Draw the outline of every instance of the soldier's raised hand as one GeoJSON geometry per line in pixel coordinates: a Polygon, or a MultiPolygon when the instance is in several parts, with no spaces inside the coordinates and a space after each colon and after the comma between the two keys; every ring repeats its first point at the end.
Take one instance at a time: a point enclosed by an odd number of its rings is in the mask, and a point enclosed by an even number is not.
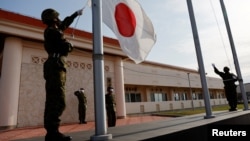
{"type": "Polygon", "coordinates": [[[215,64],[213,62],[212,64],[213,68],[215,68],[215,64]]]}
{"type": "Polygon", "coordinates": [[[76,11],[78,15],[82,15],[83,13],[83,9],[78,10],[76,11]]]}

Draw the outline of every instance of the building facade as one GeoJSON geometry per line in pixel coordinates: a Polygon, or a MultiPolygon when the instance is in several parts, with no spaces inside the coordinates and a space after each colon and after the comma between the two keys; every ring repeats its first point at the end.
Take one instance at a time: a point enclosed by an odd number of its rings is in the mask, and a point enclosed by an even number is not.
{"type": "MultiPolygon", "coordinates": [[[[33,18],[8,11],[0,10],[0,114],[0,128],[9,128],[33,126],[43,125],[43,116],[45,101],[45,81],[43,77],[43,64],[48,57],[43,46],[43,32],[45,28],[40,19],[33,18]]],[[[160,111],[198,107],[204,107],[204,102],[200,80],[199,73],[195,70],[153,62],[146,61],[137,65],[129,59],[122,51],[117,40],[106,37],[104,37],[104,64],[105,86],[112,85],[115,90],[118,118],[125,118],[128,114],[148,113],[160,111]]],[[[65,31],[66,37],[75,47],[73,52],[68,56],[67,63],[66,100],[66,109],[61,118],[63,123],[73,123],[78,122],[77,99],[74,95],[74,91],[84,87],[88,101],[86,120],[90,121],[94,121],[94,97],[93,74],[92,49],[92,34],[84,31],[74,30],[74,38],[70,37],[73,30],[74,29],[70,28],[65,31]]],[[[210,94],[211,105],[227,104],[224,94],[223,85],[221,79],[215,78],[207,77],[207,81],[210,94]]]]}
{"type": "MultiPolygon", "coordinates": [[[[245,83],[244,86],[246,94],[246,97],[249,104],[250,101],[250,83],[245,83]]],[[[240,103],[244,103],[243,100],[241,90],[239,85],[238,84],[236,91],[237,89],[238,101],[240,103]]]]}
{"type": "MultiPolygon", "coordinates": [[[[204,101],[200,79],[200,75],[197,71],[179,67],[156,63],[149,62],[145,62],[141,64],[136,64],[125,62],[123,68],[124,72],[126,108],[128,108],[127,113],[139,113],[150,112],[179,109],[200,107],[204,107],[204,101]]],[[[227,103],[224,93],[223,86],[221,79],[207,77],[207,82],[209,90],[210,96],[211,105],[219,105],[227,103]]]]}

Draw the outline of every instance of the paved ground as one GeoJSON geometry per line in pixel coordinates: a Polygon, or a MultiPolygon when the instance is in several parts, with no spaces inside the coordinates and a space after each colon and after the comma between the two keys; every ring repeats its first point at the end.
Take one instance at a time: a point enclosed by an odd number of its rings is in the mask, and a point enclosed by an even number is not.
{"type": "MultiPolygon", "coordinates": [[[[88,124],[80,124],[67,125],[61,126],[60,131],[64,133],[73,137],[73,141],[81,141],[100,140],[104,138],[114,141],[143,141],[176,140],[211,141],[216,140],[213,138],[209,140],[208,139],[211,135],[211,131],[208,125],[215,125],[216,129],[221,127],[221,125],[228,125],[227,127],[233,128],[234,130],[238,131],[239,128],[234,128],[238,125],[250,125],[250,110],[240,110],[231,112],[227,111],[223,111],[213,112],[213,115],[205,116],[204,113],[195,115],[174,118],[153,116],[146,116],[128,117],[125,119],[118,119],[116,127],[112,127],[107,129],[107,134],[103,135],[96,135],[94,128],[94,122],[88,122],[88,124]]],[[[16,141],[44,141],[45,130],[42,128],[33,128],[29,129],[18,129],[0,132],[0,141],[7,141],[11,140],[16,141]]],[[[243,128],[248,133],[250,133],[250,128],[243,128]]],[[[249,135],[248,135],[241,140],[249,139],[249,135]]]]}
{"type": "MultiPolygon", "coordinates": [[[[43,127],[29,127],[25,128],[21,128],[9,130],[1,131],[0,129],[0,141],[8,141],[22,139],[37,137],[45,136],[46,132],[43,127]]],[[[171,118],[171,117],[150,116],[147,115],[140,115],[142,116],[138,116],[128,117],[124,119],[118,119],[117,122],[117,126],[121,126],[134,124],[145,123],[160,120],[172,119],[171,118]]],[[[95,127],[95,123],[93,122],[89,122],[86,124],[77,124],[63,125],[60,127],[60,131],[64,133],[69,133],[83,131],[93,130],[95,127]]]]}

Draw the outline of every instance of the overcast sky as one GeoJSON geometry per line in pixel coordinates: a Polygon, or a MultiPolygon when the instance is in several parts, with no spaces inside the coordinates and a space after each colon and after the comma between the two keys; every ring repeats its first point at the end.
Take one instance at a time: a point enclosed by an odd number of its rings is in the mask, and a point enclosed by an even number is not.
{"type": "MultiPolygon", "coordinates": [[[[196,54],[192,32],[186,0],[138,0],[153,24],[157,35],[157,41],[146,60],[183,67],[193,69],[198,69],[196,54]]],[[[236,74],[232,53],[219,0],[192,0],[200,42],[205,70],[208,76],[218,77],[213,71],[211,64],[214,62],[218,69],[222,70],[224,66],[230,67],[231,71],[236,74]]],[[[250,0],[224,0],[231,28],[237,54],[244,83],[250,83],[250,51],[249,47],[250,43],[250,0]]],[[[55,8],[60,14],[61,19],[71,14],[85,5],[87,0],[0,0],[0,8],[25,15],[40,19],[41,13],[45,8],[55,8]]],[[[86,7],[83,14],[76,25],[76,20],[71,26],[84,31],[92,32],[92,12],[90,7],[86,7]]],[[[116,38],[110,29],[103,25],[103,35],[113,38],[116,38]]]]}

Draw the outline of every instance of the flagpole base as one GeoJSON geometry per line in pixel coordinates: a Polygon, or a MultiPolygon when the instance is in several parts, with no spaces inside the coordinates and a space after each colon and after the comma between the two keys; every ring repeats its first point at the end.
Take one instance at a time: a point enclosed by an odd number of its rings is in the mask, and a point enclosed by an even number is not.
{"type": "Polygon", "coordinates": [[[107,134],[103,135],[95,135],[91,136],[90,140],[93,141],[106,141],[112,139],[112,134],[107,134]]]}
{"type": "Polygon", "coordinates": [[[205,118],[204,119],[216,118],[215,117],[214,115],[207,115],[203,117],[205,118]]]}

